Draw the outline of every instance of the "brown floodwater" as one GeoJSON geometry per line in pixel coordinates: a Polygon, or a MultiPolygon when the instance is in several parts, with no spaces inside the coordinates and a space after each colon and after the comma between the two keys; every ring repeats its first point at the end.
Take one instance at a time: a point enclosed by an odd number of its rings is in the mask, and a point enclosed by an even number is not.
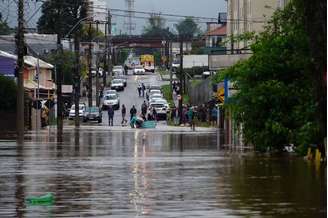
{"type": "Polygon", "coordinates": [[[56,132],[46,130],[38,134],[31,132],[25,136],[25,144],[19,147],[14,140],[0,140],[0,217],[189,217],[326,217],[327,211],[326,166],[317,166],[298,157],[287,155],[260,155],[253,152],[242,152],[217,148],[217,137],[215,133],[205,132],[199,133],[160,131],[117,131],[85,129],[81,130],[65,129],[61,143],[57,142],[56,132]],[[55,199],[52,203],[41,205],[26,203],[27,196],[38,196],[52,192],[55,199]]]}

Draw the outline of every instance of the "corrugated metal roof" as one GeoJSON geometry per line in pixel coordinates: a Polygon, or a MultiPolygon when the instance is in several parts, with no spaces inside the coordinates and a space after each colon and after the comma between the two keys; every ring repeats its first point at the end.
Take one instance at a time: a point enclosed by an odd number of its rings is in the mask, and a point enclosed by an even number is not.
{"type": "MultiPolygon", "coordinates": [[[[30,66],[35,67],[37,66],[38,62],[38,58],[36,58],[32,56],[24,56],[24,63],[30,66]]],[[[39,67],[42,68],[49,69],[53,69],[54,67],[54,66],[40,59],[39,60],[39,67]]],[[[0,50],[0,56],[17,60],[17,56],[0,50]]]]}

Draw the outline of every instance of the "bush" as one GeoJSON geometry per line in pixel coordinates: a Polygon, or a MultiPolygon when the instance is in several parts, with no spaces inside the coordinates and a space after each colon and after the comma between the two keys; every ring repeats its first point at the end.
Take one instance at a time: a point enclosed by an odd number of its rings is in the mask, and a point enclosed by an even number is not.
{"type": "Polygon", "coordinates": [[[15,112],[16,110],[16,100],[17,90],[17,86],[14,80],[10,78],[0,75],[0,111],[9,112],[15,112]]]}

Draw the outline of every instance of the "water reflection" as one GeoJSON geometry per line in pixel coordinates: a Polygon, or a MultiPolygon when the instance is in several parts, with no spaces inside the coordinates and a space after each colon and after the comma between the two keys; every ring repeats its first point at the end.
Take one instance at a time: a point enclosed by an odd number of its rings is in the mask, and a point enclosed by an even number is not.
{"type": "Polygon", "coordinates": [[[217,149],[217,135],[212,133],[193,134],[167,133],[152,131],[134,131],[116,132],[79,129],[64,130],[61,143],[53,132],[42,131],[37,136],[35,133],[27,134],[24,146],[17,146],[16,142],[0,141],[0,217],[109,217],[241,217],[324,217],[326,213],[326,173],[324,168],[317,169],[300,158],[292,157],[260,156],[217,149]],[[54,193],[55,205],[33,207],[25,205],[24,198],[31,195],[41,195],[50,192],[54,193]]]}

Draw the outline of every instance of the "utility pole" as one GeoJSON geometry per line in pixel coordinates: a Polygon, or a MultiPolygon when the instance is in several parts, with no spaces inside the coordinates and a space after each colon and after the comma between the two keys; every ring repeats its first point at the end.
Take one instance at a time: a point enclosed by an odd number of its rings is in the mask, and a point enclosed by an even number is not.
{"type": "Polygon", "coordinates": [[[172,84],[173,77],[172,73],[173,67],[172,69],[173,60],[172,45],[173,43],[172,38],[169,42],[169,62],[170,78],[170,93],[173,93],[173,89],[172,84]]]}
{"type": "MultiPolygon", "coordinates": [[[[96,54],[96,105],[98,108],[100,103],[99,100],[100,100],[99,97],[99,54],[99,50],[96,54]]],[[[96,33],[98,33],[98,31],[99,21],[96,21],[96,33]]],[[[97,38],[97,44],[99,49],[99,41],[97,38]]]]}
{"type": "Polygon", "coordinates": [[[184,83],[184,79],[183,64],[183,38],[184,37],[180,36],[180,82],[181,94],[183,94],[185,90],[184,83]]]}
{"type": "Polygon", "coordinates": [[[107,67],[108,62],[107,60],[108,48],[108,30],[107,32],[108,26],[108,20],[105,25],[105,52],[103,57],[104,62],[103,77],[103,90],[106,86],[107,75],[105,75],[109,72],[107,72],[108,66],[107,67]]]}
{"type": "Polygon", "coordinates": [[[111,44],[112,37],[111,32],[112,26],[111,19],[112,17],[110,13],[110,10],[108,10],[108,66],[109,78],[109,82],[111,82],[113,78],[112,69],[112,42],[111,44]]]}
{"type": "MultiPolygon", "coordinates": [[[[63,108],[62,89],[63,75],[62,70],[61,63],[55,63],[57,64],[56,71],[56,75],[57,93],[57,136],[59,136],[62,134],[63,128],[63,108]]],[[[62,54],[62,49],[60,36],[61,35],[57,34],[57,53],[58,55],[62,54]]]]}
{"type": "Polygon", "coordinates": [[[75,59],[75,63],[74,82],[74,94],[75,94],[74,98],[75,104],[75,127],[79,127],[80,125],[79,111],[80,85],[80,44],[80,40],[79,36],[80,32],[79,31],[76,31],[75,35],[74,33],[74,41],[75,59]]]}
{"type": "Polygon", "coordinates": [[[88,58],[88,71],[89,69],[88,76],[88,106],[91,107],[92,107],[92,30],[91,32],[92,25],[90,21],[89,25],[89,29],[88,33],[89,41],[88,58]]]}
{"type": "Polygon", "coordinates": [[[17,113],[16,117],[17,133],[18,144],[23,144],[24,140],[24,85],[23,75],[24,61],[25,46],[24,41],[24,2],[23,0],[19,0],[18,3],[18,23],[17,38],[16,42],[17,50],[17,87],[18,85],[17,92],[17,113]]]}

